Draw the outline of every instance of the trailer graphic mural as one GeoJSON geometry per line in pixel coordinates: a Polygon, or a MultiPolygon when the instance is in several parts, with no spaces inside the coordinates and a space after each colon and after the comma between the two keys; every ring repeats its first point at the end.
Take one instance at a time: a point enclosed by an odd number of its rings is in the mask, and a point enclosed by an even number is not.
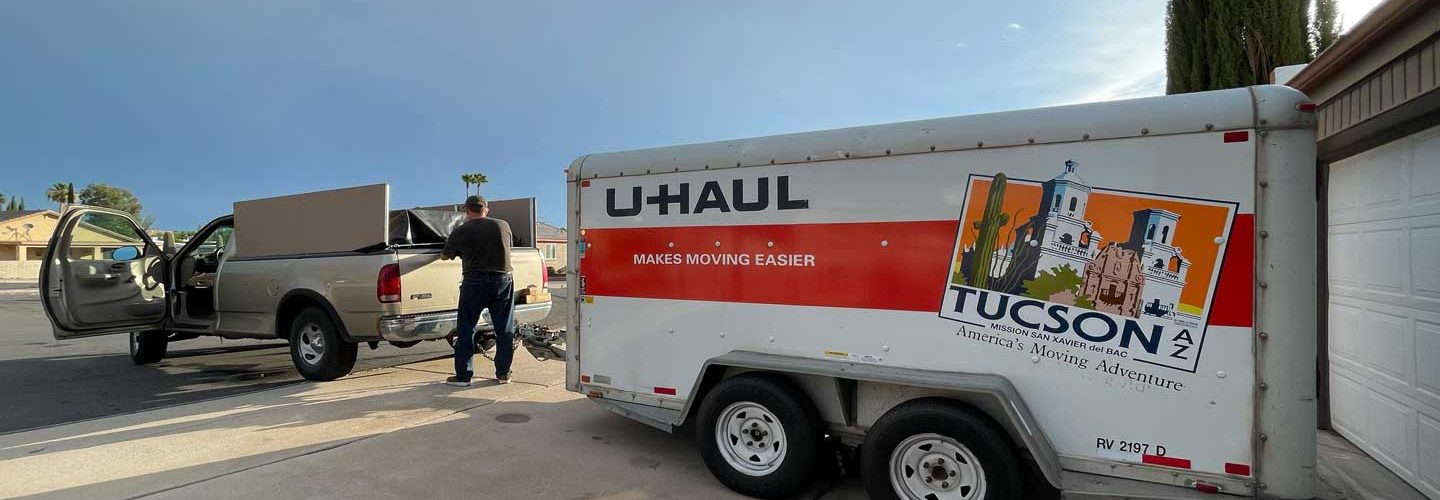
{"type": "Polygon", "coordinates": [[[1194,373],[1203,343],[1209,309],[1237,204],[1093,187],[1080,176],[1078,161],[1071,159],[1055,177],[1044,181],[1012,179],[1000,172],[993,176],[971,175],[940,316],[976,327],[1040,339],[1194,373]]]}

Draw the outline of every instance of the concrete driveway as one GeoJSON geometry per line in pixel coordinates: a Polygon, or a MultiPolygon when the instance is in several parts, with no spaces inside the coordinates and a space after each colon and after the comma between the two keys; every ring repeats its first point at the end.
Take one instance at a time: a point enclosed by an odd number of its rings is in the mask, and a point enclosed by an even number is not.
{"type": "MultiPolygon", "coordinates": [[[[85,499],[116,498],[461,498],[738,498],[710,477],[688,437],[667,434],[605,411],[579,396],[563,390],[563,364],[518,355],[516,383],[502,386],[487,380],[465,390],[442,385],[450,364],[441,360],[370,371],[331,383],[306,383],[232,397],[0,436],[0,497],[32,496],[85,499]]],[[[817,485],[813,498],[862,498],[857,485],[817,485]]]]}
{"type": "MultiPolygon", "coordinates": [[[[0,401],[13,402],[0,415],[0,433],[218,398],[298,383],[303,380],[294,369],[285,341],[230,340],[207,337],[173,343],[163,362],[135,367],[129,359],[127,340],[119,335],[56,341],[41,307],[35,287],[8,284],[0,289],[0,360],[0,401]]],[[[376,350],[361,346],[356,372],[451,356],[449,345],[437,340],[402,349],[383,344],[376,350]]],[[[556,311],[547,322],[562,323],[564,302],[556,299],[556,311]]]]}

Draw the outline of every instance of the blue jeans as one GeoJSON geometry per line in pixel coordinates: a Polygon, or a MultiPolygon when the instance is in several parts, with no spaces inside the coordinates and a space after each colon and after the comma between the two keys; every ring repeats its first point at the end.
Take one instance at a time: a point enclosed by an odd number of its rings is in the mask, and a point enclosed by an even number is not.
{"type": "Polygon", "coordinates": [[[513,319],[514,301],[512,276],[508,274],[495,273],[465,279],[460,288],[457,333],[454,358],[456,376],[469,381],[473,376],[473,363],[476,327],[483,310],[489,309],[491,322],[495,329],[497,340],[495,360],[496,377],[504,377],[509,375],[514,352],[513,340],[514,328],[513,319]]]}

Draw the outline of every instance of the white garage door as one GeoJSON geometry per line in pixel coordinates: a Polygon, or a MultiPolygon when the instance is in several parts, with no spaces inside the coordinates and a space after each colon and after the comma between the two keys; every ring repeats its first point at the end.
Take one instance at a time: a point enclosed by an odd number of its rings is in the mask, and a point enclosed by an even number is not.
{"type": "Polygon", "coordinates": [[[1440,498],[1440,126],[1332,164],[1329,179],[1329,348],[1332,418],[1335,429],[1431,498],[1440,498]]]}

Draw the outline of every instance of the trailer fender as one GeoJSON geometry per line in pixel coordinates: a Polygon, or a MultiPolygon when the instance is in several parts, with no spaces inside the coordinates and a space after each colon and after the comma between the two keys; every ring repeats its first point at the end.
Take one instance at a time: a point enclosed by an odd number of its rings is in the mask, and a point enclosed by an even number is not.
{"type": "Polygon", "coordinates": [[[685,423],[708,389],[716,384],[729,369],[770,372],[783,374],[831,377],[839,381],[857,381],[913,387],[951,394],[964,395],[971,399],[989,400],[992,404],[972,405],[1003,409],[1003,413],[985,412],[1011,430],[1027,449],[1048,481],[1057,487],[1061,484],[1061,469],[1059,459],[1050,442],[1014,386],[1007,378],[999,375],[936,371],[744,351],[732,351],[707,361],[701,369],[688,398],[673,425],[685,423]]]}

